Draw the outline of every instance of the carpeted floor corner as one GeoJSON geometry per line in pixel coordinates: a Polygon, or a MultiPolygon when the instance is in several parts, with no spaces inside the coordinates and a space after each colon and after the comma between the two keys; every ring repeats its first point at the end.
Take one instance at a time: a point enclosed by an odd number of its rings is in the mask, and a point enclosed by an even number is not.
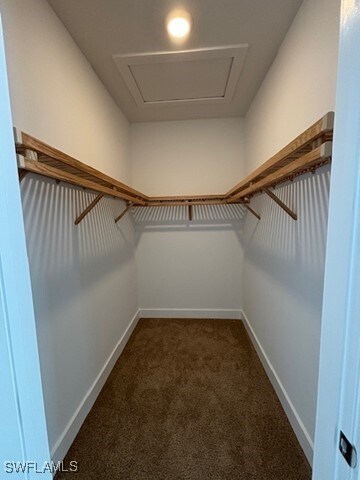
{"type": "Polygon", "coordinates": [[[78,473],[61,473],[56,479],[100,480],[311,480],[311,470],[272,387],[252,346],[241,320],[195,320],[147,319],[140,321],[65,459],[65,467],[72,460],[78,461],[78,473]]]}

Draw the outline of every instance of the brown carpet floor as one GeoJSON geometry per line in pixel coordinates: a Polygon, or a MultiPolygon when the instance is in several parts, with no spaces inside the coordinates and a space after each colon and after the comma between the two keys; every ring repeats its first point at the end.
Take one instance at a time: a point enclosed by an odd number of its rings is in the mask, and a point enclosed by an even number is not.
{"type": "Polygon", "coordinates": [[[250,342],[242,322],[225,320],[179,320],[148,319],[140,321],[65,459],[65,466],[72,460],[78,461],[78,473],[61,473],[58,480],[73,478],[79,480],[103,479],[148,480],[310,480],[311,471],[274,391],[250,342]]]}

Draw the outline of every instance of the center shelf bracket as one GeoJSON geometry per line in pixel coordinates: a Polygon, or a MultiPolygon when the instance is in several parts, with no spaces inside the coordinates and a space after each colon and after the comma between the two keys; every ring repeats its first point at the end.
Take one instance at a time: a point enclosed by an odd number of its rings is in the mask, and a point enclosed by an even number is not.
{"type": "Polygon", "coordinates": [[[188,215],[189,221],[192,221],[193,219],[193,206],[191,205],[189,205],[188,210],[188,215]]]}

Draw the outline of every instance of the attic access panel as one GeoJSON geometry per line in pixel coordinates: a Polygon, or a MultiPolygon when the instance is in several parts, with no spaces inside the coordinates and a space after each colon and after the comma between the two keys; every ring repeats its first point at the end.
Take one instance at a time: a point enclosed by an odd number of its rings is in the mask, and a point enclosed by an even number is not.
{"type": "Polygon", "coordinates": [[[139,54],[113,55],[114,60],[125,82],[139,107],[156,106],[166,106],[198,104],[225,103],[231,102],[245,61],[248,44],[231,46],[172,52],[154,52],[139,54]]]}

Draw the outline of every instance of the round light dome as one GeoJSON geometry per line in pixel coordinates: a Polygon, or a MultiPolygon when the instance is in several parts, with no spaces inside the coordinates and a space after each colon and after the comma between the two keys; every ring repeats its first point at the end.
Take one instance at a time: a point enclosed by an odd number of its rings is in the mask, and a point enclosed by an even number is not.
{"type": "Polygon", "coordinates": [[[188,36],[190,32],[191,28],[191,18],[189,14],[185,11],[175,11],[170,14],[167,19],[167,30],[170,36],[176,39],[182,39],[188,36]]]}

